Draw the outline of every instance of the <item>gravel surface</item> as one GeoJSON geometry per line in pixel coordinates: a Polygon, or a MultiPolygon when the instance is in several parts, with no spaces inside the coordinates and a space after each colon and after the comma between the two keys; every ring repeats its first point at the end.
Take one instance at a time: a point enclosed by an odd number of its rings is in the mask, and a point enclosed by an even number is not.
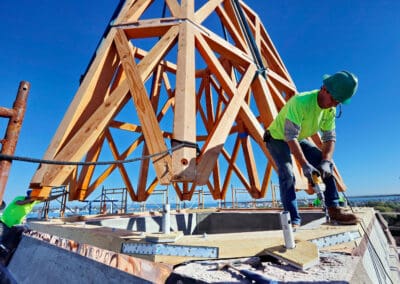
{"type": "Polygon", "coordinates": [[[335,283],[348,283],[351,277],[359,258],[345,254],[328,252],[320,252],[320,263],[306,270],[300,270],[286,263],[277,260],[271,257],[255,257],[225,260],[201,261],[195,261],[184,264],[175,268],[174,272],[181,276],[208,283],[255,283],[235,269],[250,271],[262,275],[265,279],[264,283],[301,282],[322,283],[326,282],[335,283]],[[230,266],[225,265],[230,263],[230,266]]]}

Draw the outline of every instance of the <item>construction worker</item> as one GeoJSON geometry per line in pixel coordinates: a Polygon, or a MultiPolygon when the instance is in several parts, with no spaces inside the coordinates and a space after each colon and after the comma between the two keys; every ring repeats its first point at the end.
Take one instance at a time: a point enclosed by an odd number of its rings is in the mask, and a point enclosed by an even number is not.
{"type": "Polygon", "coordinates": [[[264,133],[264,141],[276,165],[279,178],[281,200],[285,211],[289,211],[293,228],[300,226],[301,222],[296,199],[295,184],[295,178],[293,172],[293,162],[291,158],[292,153],[300,164],[304,174],[311,183],[313,172],[321,176],[326,186],[325,201],[331,221],[340,224],[355,224],[359,221],[356,216],[345,212],[338,205],[339,196],[333,174],[333,163],[332,159],[336,138],[335,128],[336,108],[339,104],[348,104],[357,90],[358,80],[355,75],[347,71],[341,71],[331,75],[324,75],[321,89],[297,94],[290,99],[280,111],[275,119],[264,133]],[[322,151],[307,138],[321,131],[322,151]]]}
{"type": "Polygon", "coordinates": [[[19,196],[15,197],[13,201],[6,207],[0,219],[0,242],[8,234],[10,230],[13,226],[21,224],[24,219],[26,215],[30,213],[34,206],[34,205],[38,203],[37,201],[30,199],[31,190],[26,191],[26,196],[19,196]]]}

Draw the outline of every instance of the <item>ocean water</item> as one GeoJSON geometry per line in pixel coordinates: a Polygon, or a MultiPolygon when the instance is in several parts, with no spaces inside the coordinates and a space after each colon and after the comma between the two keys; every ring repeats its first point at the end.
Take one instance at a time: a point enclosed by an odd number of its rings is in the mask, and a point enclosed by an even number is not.
{"type": "Polygon", "coordinates": [[[400,203],[400,194],[393,194],[391,195],[380,195],[362,196],[358,196],[348,197],[348,198],[351,203],[351,205],[357,206],[361,206],[365,205],[369,202],[395,202],[400,203]]]}

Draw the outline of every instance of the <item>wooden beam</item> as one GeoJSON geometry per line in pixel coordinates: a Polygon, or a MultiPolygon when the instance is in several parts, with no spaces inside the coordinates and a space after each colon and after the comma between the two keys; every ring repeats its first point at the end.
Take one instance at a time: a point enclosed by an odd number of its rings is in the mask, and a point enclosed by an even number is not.
{"type": "MultiPolygon", "coordinates": [[[[127,38],[123,30],[118,30],[115,37],[115,42],[120,59],[125,72],[127,75],[127,79],[131,95],[134,101],[139,119],[141,123],[147,147],[152,154],[166,152],[167,149],[161,130],[150,102],[138,68],[133,60],[133,55],[127,38]]],[[[153,157],[153,162],[156,172],[161,184],[168,184],[170,181],[171,157],[167,154],[162,155],[164,156],[153,157]]]]}
{"type": "Polygon", "coordinates": [[[219,36],[210,31],[206,32],[208,33],[203,33],[204,38],[210,47],[213,51],[219,53],[223,57],[229,59],[230,62],[235,64],[235,67],[241,66],[245,67],[253,63],[252,58],[247,54],[233,45],[228,43],[220,38],[219,36]]]}
{"type": "MultiPolygon", "coordinates": [[[[174,139],[181,141],[186,141],[192,143],[196,143],[196,104],[194,58],[195,60],[194,37],[192,25],[185,22],[180,25],[178,52],[178,68],[176,78],[174,128],[174,139]]],[[[196,167],[196,148],[184,147],[172,152],[172,172],[174,181],[192,181],[195,179],[196,167]]]]}
{"type": "Polygon", "coordinates": [[[143,13],[154,1],[155,0],[133,0],[135,1],[130,0],[129,9],[124,16],[120,18],[117,24],[121,23],[132,22],[137,21],[143,13]]]}
{"type": "Polygon", "coordinates": [[[164,35],[171,27],[177,25],[179,22],[173,18],[171,21],[162,21],[158,19],[152,19],[150,20],[143,20],[132,24],[127,26],[122,26],[125,31],[126,35],[129,39],[135,39],[155,37],[160,37],[164,35]]]}
{"type": "Polygon", "coordinates": [[[236,89],[233,84],[226,75],[224,70],[200,34],[198,34],[197,39],[199,42],[199,48],[203,57],[205,57],[210,68],[220,81],[226,92],[230,93],[231,99],[222,116],[213,130],[202,149],[202,154],[198,163],[196,180],[198,184],[206,184],[207,181],[212,168],[221,150],[240,109],[241,104],[254,77],[257,68],[253,65],[250,65],[243,76],[238,88],[236,89]]]}
{"type": "Polygon", "coordinates": [[[267,128],[272,121],[274,120],[278,113],[277,109],[272,98],[271,94],[264,77],[260,75],[258,75],[253,82],[251,87],[254,95],[255,101],[260,112],[261,118],[264,123],[264,127],[267,128]]]}
{"type": "Polygon", "coordinates": [[[240,148],[240,141],[239,139],[235,139],[235,143],[234,143],[231,155],[231,157],[229,157],[227,153],[226,157],[227,155],[226,160],[228,156],[229,158],[228,163],[228,167],[226,173],[225,172],[225,177],[222,189],[222,193],[226,194],[227,191],[229,186],[229,183],[231,179],[233,171],[233,164],[236,160],[238,156],[240,148]]]}
{"type": "MultiPolygon", "coordinates": [[[[93,176],[95,169],[95,164],[90,166],[86,166],[82,168],[79,174],[79,179],[77,183],[77,188],[75,189],[70,186],[70,190],[69,195],[72,200],[83,200],[85,196],[85,192],[88,188],[91,180],[93,176]]],[[[99,138],[89,151],[86,156],[85,161],[97,161],[100,155],[105,136],[101,135],[99,138]]]]}
{"type": "Polygon", "coordinates": [[[187,19],[193,19],[194,17],[194,1],[196,0],[181,0],[181,11],[180,18],[187,19]]]}
{"type": "Polygon", "coordinates": [[[201,24],[211,13],[215,11],[216,7],[217,7],[225,0],[211,0],[207,2],[201,7],[201,8],[197,10],[195,14],[194,19],[196,23],[201,24]]]}
{"type": "Polygon", "coordinates": [[[221,151],[222,154],[225,158],[231,165],[233,170],[236,174],[236,175],[242,183],[244,187],[249,191],[247,192],[251,192],[251,187],[246,178],[235,162],[232,159],[226,150],[223,148],[221,151]]]}
{"type": "MultiPolygon", "coordinates": [[[[123,156],[119,154],[117,147],[109,129],[105,130],[105,135],[107,139],[110,150],[115,160],[124,160],[125,157],[121,157],[123,156]]],[[[131,193],[134,193],[134,189],[131,183],[125,168],[124,164],[117,164],[116,166],[119,170],[123,181],[129,193],[132,195],[131,193]]]]}
{"type": "Polygon", "coordinates": [[[254,158],[254,155],[250,139],[247,133],[246,137],[240,138],[242,146],[245,162],[247,169],[250,184],[253,189],[257,189],[260,190],[260,184],[258,176],[256,162],[254,158]]]}
{"type": "Polygon", "coordinates": [[[268,186],[271,179],[273,167],[272,168],[272,163],[268,162],[266,167],[262,184],[260,194],[260,198],[264,198],[266,195],[268,186]]]}
{"type": "MultiPolygon", "coordinates": [[[[170,28],[160,39],[140,62],[139,74],[149,74],[156,68],[157,64],[154,64],[160,62],[162,58],[163,58],[176,42],[179,31],[179,26],[171,26],[170,28]]],[[[148,78],[140,75],[141,80],[144,81],[148,78]]],[[[125,39],[126,37],[124,33],[125,39]]],[[[132,58],[133,61],[133,55],[132,58]]],[[[127,40],[128,43],[128,39],[127,40]]]]}
{"type": "Polygon", "coordinates": [[[238,47],[241,50],[247,53],[248,54],[250,53],[249,48],[247,44],[243,38],[241,33],[237,28],[232,21],[230,17],[225,10],[220,7],[217,7],[216,11],[225,27],[231,36],[234,42],[234,45],[238,47]]]}
{"type": "Polygon", "coordinates": [[[181,13],[181,8],[177,0],[165,0],[166,3],[173,17],[179,18],[181,13]]]}

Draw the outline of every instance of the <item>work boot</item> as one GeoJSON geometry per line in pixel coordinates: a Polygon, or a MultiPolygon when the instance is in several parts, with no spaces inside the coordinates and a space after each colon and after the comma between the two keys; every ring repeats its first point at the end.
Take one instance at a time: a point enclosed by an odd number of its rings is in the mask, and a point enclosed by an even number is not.
{"type": "Polygon", "coordinates": [[[338,207],[330,207],[328,208],[328,212],[330,219],[331,223],[336,223],[344,225],[354,225],[361,221],[359,219],[355,214],[351,213],[346,213],[342,208],[338,207]]]}

